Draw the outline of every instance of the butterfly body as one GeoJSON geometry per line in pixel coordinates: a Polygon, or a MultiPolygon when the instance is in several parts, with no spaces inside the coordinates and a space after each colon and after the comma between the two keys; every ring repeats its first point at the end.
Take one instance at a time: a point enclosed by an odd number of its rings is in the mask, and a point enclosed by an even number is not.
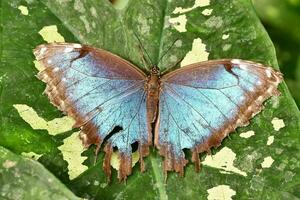
{"type": "Polygon", "coordinates": [[[137,142],[140,159],[141,172],[145,169],[143,158],[149,154],[149,147],[153,145],[152,139],[154,134],[154,144],[164,158],[163,168],[165,172],[174,170],[182,175],[187,161],[183,149],[190,149],[192,153],[192,160],[195,164],[196,170],[199,171],[200,165],[199,154],[205,151],[209,152],[210,148],[219,146],[224,138],[238,127],[247,125],[252,117],[262,110],[264,101],[272,96],[279,95],[277,88],[282,79],[282,73],[258,63],[236,59],[214,60],[192,64],[161,75],[158,67],[152,67],[148,76],[141,70],[127,61],[105,50],[85,45],[65,43],[52,43],[54,44],[41,45],[35,49],[34,53],[38,61],[45,67],[44,71],[39,72],[38,77],[47,84],[45,92],[52,103],[76,121],[74,127],[81,128],[80,136],[85,146],[96,144],[99,150],[104,145],[105,156],[103,167],[106,174],[111,175],[110,159],[115,146],[120,154],[120,167],[118,171],[118,180],[124,180],[131,172],[131,161],[132,149],[131,144],[137,142]],[[113,133],[114,127],[121,127],[117,132],[113,133]]]}
{"type": "Polygon", "coordinates": [[[153,67],[152,67],[150,75],[148,76],[147,83],[145,88],[147,92],[147,108],[148,122],[153,123],[155,122],[157,115],[158,104],[159,100],[160,84],[160,80],[159,69],[155,66],[153,67]]]}

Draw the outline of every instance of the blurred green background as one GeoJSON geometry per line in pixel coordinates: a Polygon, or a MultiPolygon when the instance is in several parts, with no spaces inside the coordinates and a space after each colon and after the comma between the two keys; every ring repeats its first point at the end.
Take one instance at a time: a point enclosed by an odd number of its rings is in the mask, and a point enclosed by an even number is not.
{"type": "Polygon", "coordinates": [[[287,84],[297,104],[298,108],[300,107],[300,0],[252,0],[255,8],[274,44],[276,49],[278,61],[280,68],[284,75],[287,84]]]}

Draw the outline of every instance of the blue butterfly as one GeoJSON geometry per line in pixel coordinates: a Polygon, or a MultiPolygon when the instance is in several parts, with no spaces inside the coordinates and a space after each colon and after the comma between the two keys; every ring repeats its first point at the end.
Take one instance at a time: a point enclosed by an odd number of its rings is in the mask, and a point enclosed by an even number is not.
{"type": "Polygon", "coordinates": [[[149,148],[153,142],[152,136],[154,133],[154,142],[160,153],[164,158],[163,168],[165,172],[170,171],[175,171],[183,175],[186,161],[183,149],[189,149],[193,152],[192,159],[198,172],[200,168],[199,153],[209,151],[211,147],[217,147],[225,137],[239,126],[247,125],[250,118],[262,110],[262,102],[274,95],[279,95],[277,88],[282,79],[282,74],[269,67],[265,67],[261,64],[237,59],[215,60],[193,64],[162,75],[155,65],[147,74],[129,62],[107,51],[85,45],[66,43],[54,43],[39,46],[33,51],[37,59],[46,68],[38,74],[38,78],[48,84],[45,91],[51,102],[61,110],[76,120],[74,127],[81,128],[80,136],[85,146],[97,144],[97,152],[105,142],[104,150],[106,153],[103,167],[106,174],[110,177],[111,173],[110,160],[114,146],[119,150],[121,160],[118,175],[119,180],[125,180],[132,170],[131,164],[132,144],[137,142],[140,159],[141,171],[145,170],[143,158],[149,154],[149,148]],[[113,131],[118,127],[118,131],[113,131]]]}

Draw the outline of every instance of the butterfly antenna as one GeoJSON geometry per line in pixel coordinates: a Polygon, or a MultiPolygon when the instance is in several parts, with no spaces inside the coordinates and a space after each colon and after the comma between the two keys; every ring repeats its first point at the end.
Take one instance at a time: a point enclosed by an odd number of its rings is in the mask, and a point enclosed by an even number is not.
{"type": "Polygon", "coordinates": [[[152,67],[153,66],[154,66],[152,61],[149,55],[146,50],[142,44],[140,39],[136,33],[134,31],[134,34],[138,41],[140,46],[141,47],[143,51],[146,55],[152,67]]]}
{"type": "Polygon", "coordinates": [[[177,38],[172,44],[163,54],[160,58],[157,64],[157,65],[161,62],[164,57],[170,50],[175,44],[179,39],[177,38]]]}

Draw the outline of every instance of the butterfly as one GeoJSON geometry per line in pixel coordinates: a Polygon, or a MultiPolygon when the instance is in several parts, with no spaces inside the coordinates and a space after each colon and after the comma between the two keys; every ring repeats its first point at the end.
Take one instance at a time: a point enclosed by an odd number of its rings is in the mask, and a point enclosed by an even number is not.
{"type": "Polygon", "coordinates": [[[101,146],[104,146],[105,156],[102,167],[109,178],[111,174],[110,160],[115,147],[120,152],[120,164],[118,172],[119,181],[125,180],[132,171],[132,144],[138,143],[138,148],[141,171],[146,170],[143,158],[149,154],[149,147],[154,144],[164,158],[163,165],[164,172],[175,171],[184,176],[184,168],[187,163],[183,149],[190,149],[192,153],[192,162],[194,162],[196,171],[200,170],[199,154],[203,152],[209,152],[212,147],[218,147],[223,139],[238,127],[247,125],[252,117],[262,110],[264,101],[270,97],[281,94],[277,88],[282,79],[282,73],[258,63],[236,59],[227,59],[206,61],[192,64],[167,73],[161,73],[155,65],[146,73],[131,63],[105,50],[96,48],[86,45],[67,43],[52,43],[38,46],[34,51],[36,58],[46,69],[38,73],[37,77],[47,84],[45,91],[51,102],[60,110],[75,119],[74,128],[81,128],[80,137],[85,147],[96,144],[98,152],[101,146]],[[114,131],[117,126],[119,131],[114,131]]]}

